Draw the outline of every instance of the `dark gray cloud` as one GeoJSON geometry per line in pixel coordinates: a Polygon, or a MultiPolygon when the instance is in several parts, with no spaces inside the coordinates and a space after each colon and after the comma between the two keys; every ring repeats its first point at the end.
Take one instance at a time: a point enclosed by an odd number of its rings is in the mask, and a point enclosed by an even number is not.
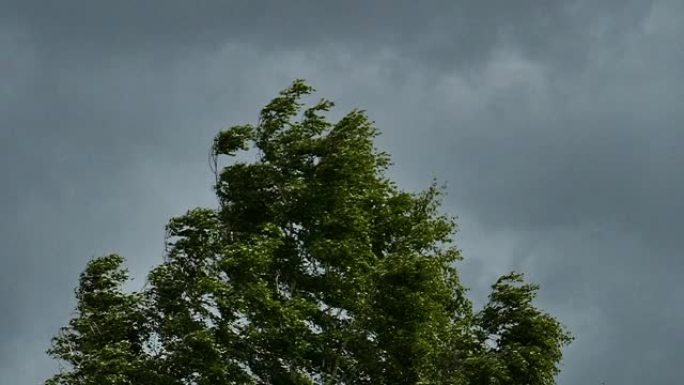
{"type": "Polygon", "coordinates": [[[684,269],[680,219],[684,211],[682,165],[684,81],[683,6],[679,1],[520,1],[342,2],[168,1],[161,2],[5,1],[0,21],[0,97],[0,238],[2,242],[0,284],[4,314],[0,319],[0,383],[24,385],[39,382],[57,367],[43,355],[51,337],[72,312],[72,289],[87,258],[116,250],[127,256],[139,286],[146,269],[161,259],[163,225],[168,218],[196,205],[212,205],[211,177],[205,157],[213,134],[224,125],[254,120],[260,106],[295,77],[307,77],[325,96],[337,101],[341,112],[355,106],[367,109],[383,132],[378,145],[394,154],[393,176],[406,188],[419,189],[435,177],[449,184],[445,209],[460,216],[459,243],[464,252],[463,277],[479,303],[498,274],[517,268],[542,285],[539,302],[567,323],[578,338],[568,350],[560,384],[675,384],[676,362],[681,355],[684,287],[678,280],[684,269]]]}
{"type": "Polygon", "coordinates": [[[285,2],[263,1],[203,1],[189,2],[178,0],[142,3],[128,0],[107,3],[69,0],[38,3],[12,0],[4,18],[29,25],[32,39],[51,54],[84,50],[91,56],[95,53],[106,56],[128,53],[153,52],[157,54],[216,50],[228,42],[246,42],[267,50],[309,49],[314,45],[340,48],[353,47],[368,54],[382,48],[390,49],[406,61],[420,61],[434,69],[447,70],[455,67],[476,68],[501,44],[513,45],[532,57],[550,61],[567,68],[582,65],[586,55],[586,48],[599,34],[620,35],[625,28],[637,22],[649,9],[651,1],[621,0],[606,0],[601,2],[552,0],[543,2],[529,0],[519,1],[493,0],[486,3],[477,0],[451,1],[431,1],[429,5],[419,7],[412,1],[377,1],[317,2],[299,1],[285,2]]]}

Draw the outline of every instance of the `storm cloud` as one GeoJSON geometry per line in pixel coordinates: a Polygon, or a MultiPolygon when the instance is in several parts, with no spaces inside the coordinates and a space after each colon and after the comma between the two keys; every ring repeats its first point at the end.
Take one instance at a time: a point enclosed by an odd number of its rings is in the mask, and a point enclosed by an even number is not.
{"type": "Polygon", "coordinates": [[[38,384],[58,368],[44,353],[51,337],[72,313],[74,287],[80,271],[89,257],[117,251],[126,256],[139,288],[147,268],[161,261],[164,222],[194,206],[214,206],[207,155],[213,135],[224,126],[255,121],[259,108],[295,78],[306,78],[323,96],[337,101],[336,117],[355,106],[366,110],[382,133],[377,145],[393,155],[391,174],[403,188],[418,190],[435,178],[447,185],[444,210],[459,218],[458,242],[464,253],[461,275],[478,304],[485,300],[488,286],[501,274],[516,269],[541,285],[539,304],[560,318],[577,338],[567,350],[559,384],[674,384],[684,342],[684,283],[684,241],[681,220],[684,215],[684,108],[684,3],[675,0],[465,1],[318,1],[59,1],[4,1],[0,18],[0,242],[0,307],[0,384],[38,384]]]}

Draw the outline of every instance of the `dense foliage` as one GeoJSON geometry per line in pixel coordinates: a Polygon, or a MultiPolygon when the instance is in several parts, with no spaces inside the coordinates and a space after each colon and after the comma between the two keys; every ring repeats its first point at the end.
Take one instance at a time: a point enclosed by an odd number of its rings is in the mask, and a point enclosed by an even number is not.
{"type": "Polygon", "coordinates": [[[450,238],[456,229],[452,218],[438,213],[440,192],[434,185],[418,194],[404,192],[384,175],[390,159],[372,145],[377,132],[362,111],[353,111],[334,124],[323,116],[334,105],[326,99],[305,108],[301,100],[313,90],[302,81],[296,81],[262,110],[258,124],[236,126],[219,133],[213,144],[213,156],[232,156],[243,150],[256,150],[259,159],[252,163],[236,162],[217,171],[216,193],[219,201],[218,209],[193,209],[167,225],[169,248],[164,262],[149,273],[149,285],[139,293],[126,293],[120,288],[127,278],[121,257],[112,255],[92,260],[83,273],[77,291],[77,314],[55,339],[50,354],[66,363],[64,370],[46,383],[52,385],[196,384],[201,385],[246,384],[500,384],[531,385],[554,384],[563,345],[571,338],[557,321],[531,304],[537,287],[523,283],[520,275],[512,274],[501,278],[493,287],[489,303],[481,312],[473,312],[454,265],[460,257],[450,238]]]}

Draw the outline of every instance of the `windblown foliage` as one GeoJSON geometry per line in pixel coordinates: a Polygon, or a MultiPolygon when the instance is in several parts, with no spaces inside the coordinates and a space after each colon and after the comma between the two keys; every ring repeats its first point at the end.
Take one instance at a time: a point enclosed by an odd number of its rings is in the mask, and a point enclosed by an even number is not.
{"type": "Polygon", "coordinates": [[[455,222],[439,212],[440,190],[434,185],[419,194],[405,193],[384,175],[390,158],[373,147],[376,130],[362,111],[353,111],[334,124],[323,116],[334,104],[324,99],[306,108],[300,100],[314,90],[302,81],[296,81],[263,109],[257,125],[238,125],[219,133],[212,147],[214,156],[233,156],[239,151],[255,149],[259,159],[252,163],[236,162],[217,172],[218,209],[194,209],[168,223],[169,250],[163,263],[149,273],[149,286],[140,293],[125,294],[120,287],[126,278],[121,256],[108,256],[91,261],[83,274],[77,294],[77,315],[54,341],[50,354],[68,364],[64,371],[48,381],[48,385],[196,384],[201,385],[246,384],[388,384],[553,385],[563,346],[571,340],[564,328],[553,318],[532,306],[537,287],[522,283],[521,275],[507,275],[494,284],[489,305],[475,314],[454,268],[461,255],[452,244],[455,222]]]}

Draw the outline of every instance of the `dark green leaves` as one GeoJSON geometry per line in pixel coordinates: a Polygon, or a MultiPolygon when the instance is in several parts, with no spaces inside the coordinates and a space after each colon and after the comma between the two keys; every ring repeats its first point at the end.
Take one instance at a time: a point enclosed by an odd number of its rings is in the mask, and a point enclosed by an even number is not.
{"type": "Polygon", "coordinates": [[[254,129],[251,125],[243,125],[241,126],[235,126],[221,132],[216,136],[213,147],[213,152],[218,155],[227,155],[232,156],[239,150],[248,150],[248,140],[253,139],[254,129]]]}
{"type": "Polygon", "coordinates": [[[520,275],[507,275],[494,284],[490,302],[481,312],[474,314],[453,265],[461,256],[450,240],[456,227],[453,219],[440,213],[440,189],[433,185],[418,194],[403,192],[384,176],[390,157],[373,147],[377,130],[362,111],[354,110],[337,122],[329,122],[325,115],[334,104],[324,99],[306,108],[301,99],[314,90],[299,79],[262,109],[257,125],[238,125],[219,133],[212,146],[212,156],[231,156],[242,150],[255,149],[259,157],[254,163],[235,163],[217,171],[216,191],[219,203],[217,209],[194,209],[168,222],[166,260],[149,273],[149,286],[141,293],[126,294],[120,289],[127,276],[118,255],[92,260],[81,277],[76,316],[55,341],[50,353],[70,366],[47,383],[52,385],[111,384],[369,384],[405,385],[424,384],[552,384],[568,334],[556,320],[533,306],[536,287],[523,283],[520,275]]]}
{"type": "Polygon", "coordinates": [[[522,275],[513,273],[502,277],[493,285],[489,303],[476,317],[480,329],[479,340],[486,349],[482,353],[487,362],[480,370],[490,371],[489,375],[498,378],[501,384],[518,384],[545,385],[554,383],[554,377],[558,372],[557,364],[562,356],[561,348],[571,341],[571,337],[562,325],[549,315],[542,312],[532,305],[538,287],[530,284],[524,284],[522,275]]]}
{"type": "Polygon", "coordinates": [[[91,260],[82,274],[76,296],[79,302],[77,307],[78,315],[60,333],[53,341],[53,345],[49,352],[52,356],[59,358],[71,369],[59,374],[47,382],[51,385],[61,384],[116,385],[133,384],[143,379],[152,385],[162,379],[154,372],[151,353],[147,350],[150,337],[143,298],[139,293],[128,294],[121,292],[121,285],[129,278],[122,265],[123,259],[115,254],[91,260]]]}

